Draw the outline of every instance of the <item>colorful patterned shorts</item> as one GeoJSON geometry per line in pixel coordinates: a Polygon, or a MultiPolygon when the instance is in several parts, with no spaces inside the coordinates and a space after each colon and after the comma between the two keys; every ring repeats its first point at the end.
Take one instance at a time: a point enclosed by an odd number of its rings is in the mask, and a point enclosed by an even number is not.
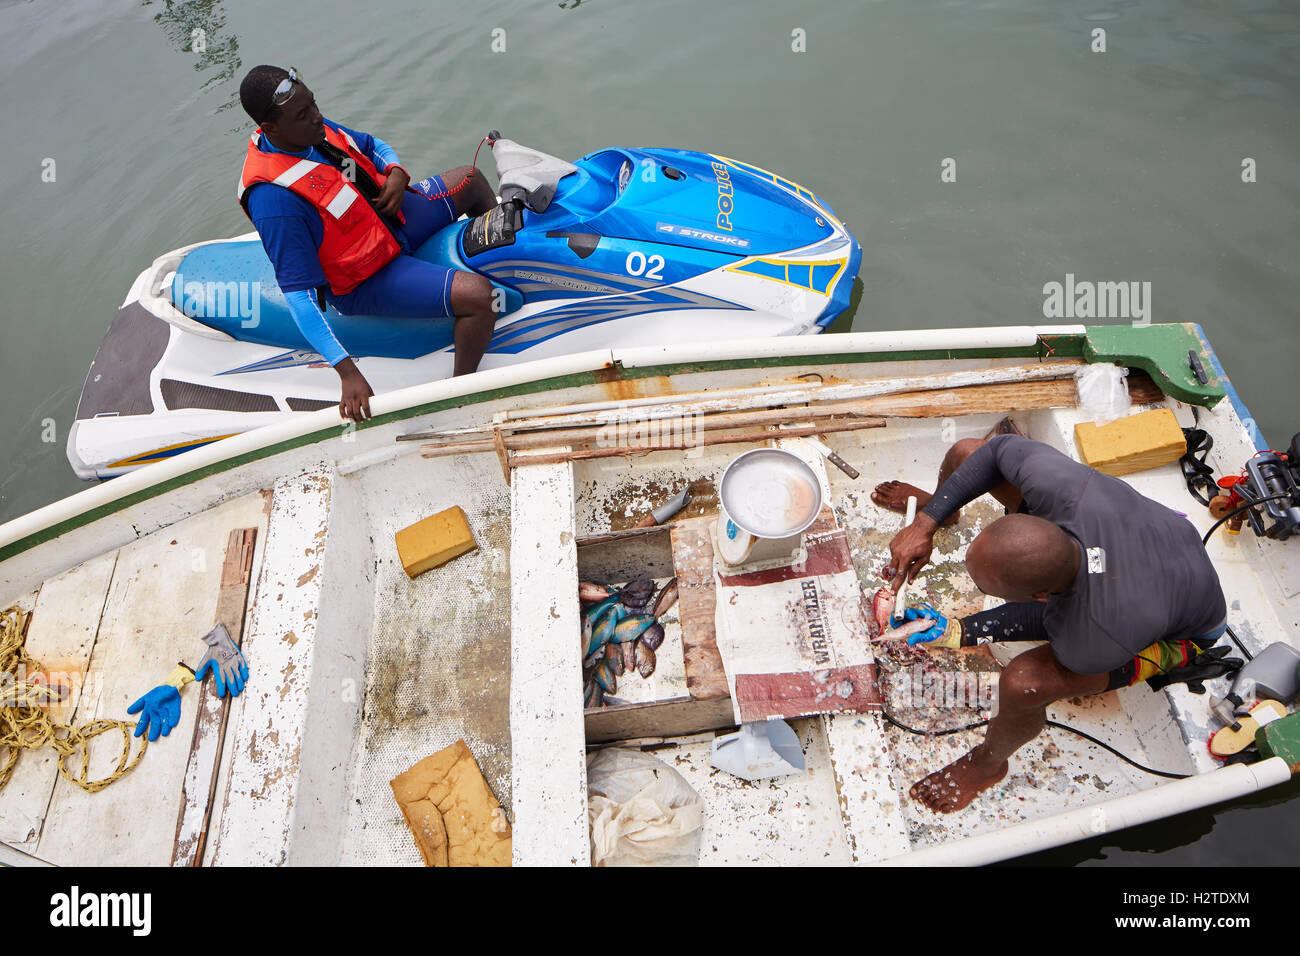
{"type": "Polygon", "coordinates": [[[1161,639],[1146,647],[1130,661],[1110,672],[1109,690],[1133,685],[1191,663],[1195,657],[1212,646],[1226,632],[1226,623],[1206,634],[1195,638],[1175,640],[1161,639]]]}

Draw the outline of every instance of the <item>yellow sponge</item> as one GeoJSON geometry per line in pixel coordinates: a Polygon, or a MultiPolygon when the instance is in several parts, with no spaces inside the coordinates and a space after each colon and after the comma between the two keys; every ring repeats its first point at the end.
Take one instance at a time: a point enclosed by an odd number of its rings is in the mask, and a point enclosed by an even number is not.
{"type": "Polygon", "coordinates": [[[398,554],[405,571],[411,579],[432,568],[437,567],[477,547],[464,512],[459,506],[454,506],[397,531],[395,538],[398,554]]]}
{"type": "Polygon", "coordinates": [[[1075,425],[1075,440],[1082,462],[1108,475],[1118,476],[1161,465],[1178,460],[1186,451],[1185,439],[1174,415],[1169,409],[1156,409],[1130,416],[1100,427],[1093,422],[1075,425]]]}
{"type": "Polygon", "coordinates": [[[1287,716],[1286,706],[1275,700],[1267,699],[1256,703],[1249,711],[1249,715],[1237,718],[1241,728],[1234,732],[1231,727],[1224,727],[1212,734],[1207,743],[1211,754],[1217,757],[1224,758],[1240,752],[1255,742],[1256,731],[1267,723],[1287,716]]]}

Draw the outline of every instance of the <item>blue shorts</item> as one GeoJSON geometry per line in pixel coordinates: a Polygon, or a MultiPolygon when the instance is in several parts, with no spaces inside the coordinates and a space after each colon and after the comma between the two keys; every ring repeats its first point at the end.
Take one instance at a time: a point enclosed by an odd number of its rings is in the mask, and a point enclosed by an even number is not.
{"type": "MultiPolygon", "coordinates": [[[[342,314],[410,318],[448,317],[452,315],[450,299],[452,280],[456,270],[419,259],[404,252],[345,296],[327,295],[328,300],[342,314]]],[[[460,217],[449,196],[431,200],[409,189],[403,196],[402,211],[406,221],[400,228],[411,249],[417,248],[436,232],[460,217]]],[[[412,187],[434,195],[446,190],[441,177],[433,176],[412,187]]]]}

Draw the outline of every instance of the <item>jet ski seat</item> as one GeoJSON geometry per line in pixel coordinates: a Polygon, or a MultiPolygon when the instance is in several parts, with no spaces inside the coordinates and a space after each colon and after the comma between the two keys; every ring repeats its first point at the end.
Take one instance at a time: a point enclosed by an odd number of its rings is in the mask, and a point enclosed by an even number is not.
{"type": "MultiPolygon", "coordinates": [[[[289,350],[313,351],[295,323],[275,278],[274,270],[259,240],[246,240],[200,245],[186,254],[177,269],[171,288],[172,302],[186,315],[237,340],[289,350]]],[[[325,314],[339,342],[353,355],[411,359],[452,346],[453,318],[412,319],[364,315],[342,315],[330,304],[325,314]]],[[[429,239],[415,254],[421,258],[446,262],[440,253],[449,242],[454,244],[462,223],[454,223],[429,239]]],[[[505,288],[508,312],[523,301],[517,290],[505,288]]]]}

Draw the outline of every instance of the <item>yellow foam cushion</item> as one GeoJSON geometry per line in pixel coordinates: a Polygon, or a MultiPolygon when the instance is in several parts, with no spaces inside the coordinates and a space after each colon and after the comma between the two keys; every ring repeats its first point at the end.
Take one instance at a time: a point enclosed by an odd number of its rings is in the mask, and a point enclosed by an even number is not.
{"type": "Polygon", "coordinates": [[[412,578],[432,568],[437,567],[477,547],[464,512],[459,506],[454,506],[397,531],[395,537],[396,547],[404,570],[412,578]]]}
{"type": "Polygon", "coordinates": [[[389,783],[427,866],[510,866],[512,858],[512,837],[509,824],[463,738],[455,744],[421,760],[389,783]]]}
{"type": "Polygon", "coordinates": [[[1262,700],[1252,707],[1248,715],[1237,718],[1241,729],[1235,731],[1230,727],[1221,728],[1212,735],[1209,741],[1209,751],[1217,757],[1226,757],[1241,751],[1255,742],[1256,731],[1262,726],[1274,720],[1287,716],[1286,706],[1275,700],[1262,700]]]}
{"type": "Polygon", "coordinates": [[[1103,426],[1092,422],[1075,425],[1075,440],[1082,462],[1106,474],[1118,476],[1176,461],[1187,451],[1185,439],[1174,415],[1169,409],[1156,409],[1123,418],[1103,426]]]}

